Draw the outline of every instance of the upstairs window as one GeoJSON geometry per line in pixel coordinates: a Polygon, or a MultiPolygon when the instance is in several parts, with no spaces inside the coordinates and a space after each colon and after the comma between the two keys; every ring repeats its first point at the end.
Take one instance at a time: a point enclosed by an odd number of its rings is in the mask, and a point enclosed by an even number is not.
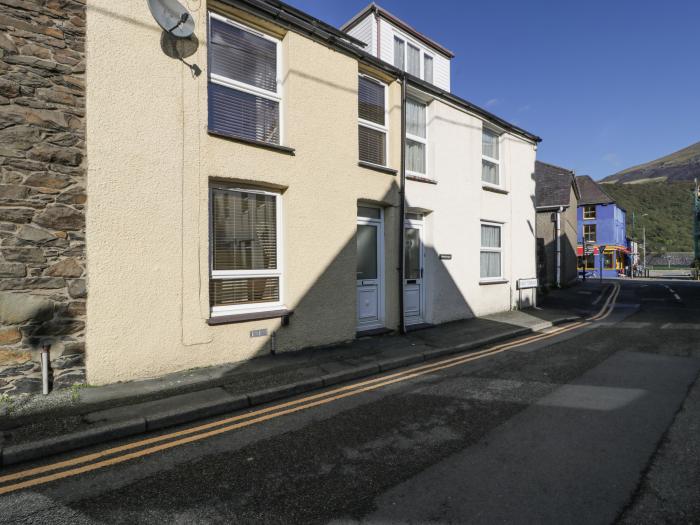
{"type": "Polygon", "coordinates": [[[496,186],[501,186],[500,161],[500,156],[499,147],[500,138],[498,134],[484,127],[482,134],[482,182],[496,186]]]}
{"type": "Polygon", "coordinates": [[[425,175],[427,171],[427,136],[426,113],[427,108],[426,104],[411,98],[406,98],[406,170],[410,173],[420,175],[425,175]]]}
{"type": "Polygon", "coordinates": [[[409,43],[407,47],[407,67],[406,71],[410,74],[420,78],[421,71],[421,67],[420,60],[421,54],[419,48],[414,46],[409,43]]]}
{"type": "Polygon", "coordinates": [[[597,229],[595,224],[583,224],[583,231],[584,241],[587,243],[595,243],[597,239],[597,229]]]}
{"type": "Polygon", "coordinates": [[[434,59],[431,55],[421,52],[421,48],[397,36],[394,36],[394,66],[418,78],[421,78],[427,82],[433,83],[434,77],[434,59]]]}
{"type": "Polygon", "coordinates": [[[394,39],[394,66],[401,70],[405,70],[405,42],[401,39],[395,36],[394,39]]]}
{"type": "Polygon", "coordinates": [[[212,187],[210,191],[211,207],[211,254],[210,303],[213,314],[244,310],[265,310],[281,306],[281,251],[279,230],[281,219],[280,198],[279,194],[263,191],[212,187]]]}
{"type": "Polygon", "coordinates": [[[280,41],[258,32],[213,13],[209,13],[209,45],[208,126],[210,131],[233,137],[274,144],[281,144],[280,118],[281,90],[278,71],[280,63],[280,41]]]}
{"type": "Polygon", "coordinates": [[[585,206],[583,212],[583,216],[584,220],[595,220],[596,218],[596,206],[585,206]]]}
{"type": "Polygon", "coordinates": [[[433,58],[425,53],[424,58],[424,80],[429,83],[433,84],[433,58]]]}
{"type": "Polygon", "coordinates": [[[360,75],[358,83],[358,107],[359,125],[358,129],[359,141],[359,160],[365,162],[382,166],[387,166],[387,137],[388,131],[386,119],[386,85],[374,79],[360,75]]]}

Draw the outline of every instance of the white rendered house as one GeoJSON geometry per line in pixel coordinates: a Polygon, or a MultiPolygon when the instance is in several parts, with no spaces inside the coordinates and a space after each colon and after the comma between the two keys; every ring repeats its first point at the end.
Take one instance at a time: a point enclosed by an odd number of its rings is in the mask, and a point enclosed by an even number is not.
{"type": "Polygon", "coordinates": [[[520,289],[519,283],[536,277],[535,193],[534,166],[539,138],[450,93],[450,62],[454,56],[450,51],[375,4],[371,4],[341,28],[366,44],[365,51],[407,73],[405,157],[405,191],[406,195],[404,281],[404,313],[406,325],[434,324],[534,305],[535,289],[520,289]]]}

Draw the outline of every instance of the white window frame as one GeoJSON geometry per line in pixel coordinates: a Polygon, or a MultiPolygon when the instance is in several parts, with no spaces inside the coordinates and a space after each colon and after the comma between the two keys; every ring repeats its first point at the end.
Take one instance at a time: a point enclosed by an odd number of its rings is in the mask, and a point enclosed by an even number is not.
{"type": "Polygon", "coordinates": [[[241,279],[261,277],[278,277],[279,300],[274,302],[252,303],[239,305],[211,306],[211,317],[233,314],[271,311],[284,309],[284,263],[283,240],[283,201],[281,193],[277,192],[216,184],[211,184],[209,190],[209,267],[210,279],[241,279]],[[213,210],[213,190],[269,195],[276,197],[276,247],[277,269],[249,270],[213,270],[214,261],[213,251],[214,247],[213,236],[214,223],[213,210]]]}
{"type": "Polygon", "coordinates": [[[429,104],[426,102],[414,96],[413,97],[409,95],[407,97],[418,103],[422,104],[425,108],[425,138],[408,133],[407,126],[406,129],[406,135],[405,140],[410,140],[424,144],[425,158],[425,173],[416,172],[406,169],[406,174],[417,177],[426,178],[432,178],[429,174],[429,159],[428,142],[429,134],[428,130],[429,114],[429,104]]]}
{"type": "Polygon", "coordinates": [[[208,78],[210,82],[242,92],[250,94],[278,102],[279,114],[279,145],[285,144],[284,130],[285,128],[283,119],[284,111],[283,102],[284,98],[283,93],[283,85],[282,78],[283,74],[281,40],[261,32],[248,26],[235,21],[209,10],[208,15],[207,39],[211,34],[211,20],[215,19],[222,22],[272,42],[276,44],[276,83],[277,91],[273,92],[226,77],[209,72],[208,78]]]}
{"type": "MultiPolygon", "coordinates": [[[[358,160],[363,163],[379,167],[385,168],[390,165],[389,152],[389,113],[388,109],[389,103],[388,84],[366,74],[361,73],[357,76],[365,78],[382,86],[384,90],[384,120],[385,124],[381,125],[377,123],[360,118],[358,113],[358,125],[384,133],[385,137],[385,164],[382,165],[359,159],[359,141],[358,144],[358,160]]],[[[359,105],[359,91],[358,93],[358,107],[359,105]]]]}
{"type": "MultiPolygon", "coordinates": [[[[498,253],[500,257],[500,275],[493,277],[480,277],[478,282],[499,282],[504,280],[504,267],[503,246],[504,242],[503,233],[503,224],[495,222],[482,220],[480,223],[479,231],[480,253],[485,252],[498,253]],[[481,245],[481,226],[487,226],[498,227],[500,231],[499,237],[500,239],[500,248],[490,247],[485,247],[481,245]]],[[[481,276],[481,260],[479,270],[481,276]]]]}
{"type": "Polygon", "coordinates": [[[585,205],[583,208],[583,219],[586,220],[596,220],[597,218],[597,209],[595,205],[585,205]],[[593,215],[592,217],[588,216],[586,216],[587,211],[586,209],[588,208],[592,208],[593,210],[593,215]]]}
{"type": "MultiPolygon", "coordinates": [[[[419,50],[419,78],[425,81],[425,57],[428,56],[433,60],[433,86],[435,83],[435,69],[436,67],[435,54],[427,50],[427,48],[413,40],[407,37],[402,33],[398,33],[395,29],[394,32],[393,37],[403,42],[404,46],[403,71],[407,72],[408,66],[408,44],[419,50]]],[[[395,65],[395,56],[394,61],[391,65],[395,65]]]]}
{"type": "Polygon", "coordinates": [[[483,154],[483,145],[482,148],[482,170],[481,179],[482,185],[495,188],[502,189],[504,188],[505,184],[502,167],[503,151],[502,145],[503,143],[503,133],[499,132],[499,131],[487,126],[482,126],[482,134],[488,133],[496,136],[499,160],[483,154]],[[498,177],[498,184],[492,183],[483,179],[483,162],[487,162],[496,166],[498,177]]]}

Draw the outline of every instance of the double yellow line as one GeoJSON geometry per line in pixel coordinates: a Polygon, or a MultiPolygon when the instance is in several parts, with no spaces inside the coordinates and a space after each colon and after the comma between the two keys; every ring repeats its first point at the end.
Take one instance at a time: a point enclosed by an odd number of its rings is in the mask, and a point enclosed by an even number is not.
{"type": "Polygon", "coordinates": [[[5,475],[0,477],[0,495],[9,493],[58,480],[82,474],[150,455],[179,446],[199,441],[235,430],[251,426],[265,421],[312,408],[404,381],[494,355],[531,343],[549,339],[605,318],[612,312],[620,286],[616,284],[598,314],[584,321],[577,322],[558,329],[525,337],[508,343],[501,344],[464,356],[453,357],[327,391],[190,428],[134,442],[66,460],[5,475]]]}

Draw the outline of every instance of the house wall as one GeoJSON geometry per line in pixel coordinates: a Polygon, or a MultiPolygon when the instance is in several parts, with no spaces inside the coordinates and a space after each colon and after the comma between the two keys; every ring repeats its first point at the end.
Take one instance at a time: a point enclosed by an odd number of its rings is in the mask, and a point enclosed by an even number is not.
{"type": "Polygon", "coordinates": [[[566,209],[562,215],[561,225],[562,241],[561,247],[562,251],[562,284],[571,284],[576,281],[578,277],[577,260],[577,238],[578,225],[577,216],[577,198],[573,187],[570,192],[569,201],[572,204],[566,209]]]}
{"type": "MultiPolygon", "coordinates": [[[[207,132],[206,20],[204,8],[195,13],[198,49],[186,62],[197,64],[204,72],[196,78],[180,61],[167,57],[161,49],[161,34],[143,1],[88,0],[87,32],[101,37],[88,40],[87,103],[88,193],[91,205],[87,217],[88,265],[91,298],[87,310],[87,378],[93,384],[141,378],[194,367],[239,361],[270,352],[270,337],[250,338],[250,330],[264,328],[275,335],[278,352],[354,339],[356,320],[356,207],[359,199],[386,206],[386,247],[396,246],[398,224],[396,176],[358,167],[357,61],[295,33],[283,34],[283,113],[285,144],[296,149],[294,156],[211,136],[207,132]],[[281,328],[279,319],[214,326],[208,326],[208,183],[213,179],[276,188],[283,192],[284,292],[286,306],[294,312],[289,326],[281,328]]],[[[397,170],[400,162],[400,85],[392,82],[389,95],[390,141],[389,165],[397,170]]],[[[386,325],[394,329],[398,324],[396,250],[386,249],[386,325]]],[[[230,16],[241,15],[229,9],[230,16]]]]}
{"type": "MultiPolygon", "coordinates": [[[[504,134],[501,149],[505,194],[483,190],[481,180],[481,148],[482,120],[435,99],[428,105],[428,178],[432,178],[436,184],[407,180],[407,205],[412,209],[426,211],[426,248],[425,252],[426,322],[439,323],[511,309],[517,305],[518,293],[516,287],[517,279],[535,277],[535,214],[533,202],[535,188],[534,177],[535,145],[508,134],[504,134]],[[502,233],[504,277],[505,283],[480,285],[480,227],[482,219],[503,223],[502,233]],[[439,260],[439,254],[452,254],[452,260],[439,260]]],[[[523,301],[533,305],[534,292],[523,290],[523,301]]]]}
{"type": "Polygon", "coordinates": [[[45,344],[51,344],[50,357],[55,386],[66,386],[84,382],[83,363],[85,319],[85,159],[84,82],[85,60],[85,5],[81,1],[65,0],[61,2],[2,2],[0,22],[0,394],[34,393],[41,390],[40,348],[45,344]]]}
{"type": "MultiPolygon", "coordinates": [[[[576,281],[578,276],[577,265],[577,212],[575,192],[572,188],[568,201],[575,204],[565,208],[561,213],[560,218],[561,285],[565,286],[576,281]]],[[[537,236],[542,245],[544,270],[540,275],[541,285],[546,284],[552,286],[556,285],[556,222],[552,220],[552,215],[558,212],[554,209],[537,211],[537,236]]]]}

